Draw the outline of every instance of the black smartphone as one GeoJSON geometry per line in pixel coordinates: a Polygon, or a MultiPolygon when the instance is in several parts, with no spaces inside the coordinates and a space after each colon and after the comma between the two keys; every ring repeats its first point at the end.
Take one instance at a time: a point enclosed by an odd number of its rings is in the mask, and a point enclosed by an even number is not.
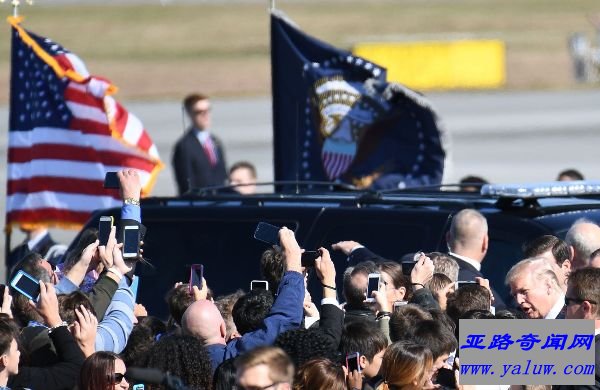
{"type": "Polygon", "coordinates": [[[416,262],[412,261],[406,261],[408,262],[403,262],[401,263],[402,269],[402,273],[407,276],[410,276],[416,264],[416,262]]]}
{"type": "Polygon", "coordinates": [[[37,302],[40,294],[40,281],[34,278],[30,275],[22,270],[20,270],[15,276],[12,280],[10,284],[14,289],[31,300],[37,302]]]}
{"type": "Polygon", "coordinates": [[[189,289],[190,294],[193,293],[193,286],[195,286],[200,290],[202,289],[203,285],[202,281],[203,277],[203,265],[201,264],[192,264],[190,268],[189,289]]]}
{"type": "Polygon", "coordinates": [[[120,182],[116,172],[107,172],[105,178],[104,184],[104,188],[109,189],[119,189],[120,187],[120,182]]]}
{"type": "Polygon", "coordinates": [[[139,226],[132,225],[130,226],[125,226],[123,230],[123,249],[122,247],[123,258],[135,258],[139,256],[140,243],[139,226]]]}
{"type": "Polygon", "coordinates": [[[113,216],[101,216],[98,227],[98,237],[100,246],[106,246],[108,242],[111,230],[113,226],[114,220],[113,216]]]}
{"type": "Polygon", "coordinates": [[[455,289],[458,289],[467,285],[472,284],[477,284],[477,282],[473,281],[457,281],[455,287],[455,289]]]}
{"type": "Polygon", "coordinates": [[[359,362],[360,358],[360,354],[358,352],[354,352],[347,355],[346,360],[346,366],[349,374],[350,372],[356,371],[361,372],[361,370],[359,362]]]}
{"type": "Polygon", "coordinates": [[[250,289],[251,291],[258,290],[269,290],[269,286],[268,281],[262,280],[252,280],[251,282],[250,289]]]}
{"type": "Polygon", "coordinates": [[[267,244],[279,246],[280,245],[279,236],[279,232],[281,228],[264,222],[259,222],[254,234],[254,238],[260,241],[267,243],[267,244]]]}
{"type": "Polygon", "coordinates": [[[379,290],[380,278],[380,274],[378,273],[372,273],[368,275],[367,297],[366,300],[368,302],[375,302],[375,298],[371,295],[373,291],[377,291],[379,290]]]}
{"type": "Polygon", "coordinates": [[[437,384],[441,385],[446,388],[450,388],[455,389],[456,387],[456,376],[454,371],[446,368],[440,368],[437,373],[437,384]]]}
{"type": "Polygon", "coordinates": [[[306,251],[302,253],[301,259],[301,263],[302,267],[308,268],[310,267],[314,267],[316,259],[320,257],[321,255],[320,251],[306,251]]]}

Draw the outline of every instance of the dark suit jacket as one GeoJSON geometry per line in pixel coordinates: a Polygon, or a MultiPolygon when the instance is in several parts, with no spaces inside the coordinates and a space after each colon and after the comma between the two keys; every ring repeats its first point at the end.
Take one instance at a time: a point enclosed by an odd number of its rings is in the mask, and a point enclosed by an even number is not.
{"type": "Polygon", "coordinates": [[[198,188],[216,186],[221,186],[225,184],[227,177],[225,156],[221,141],[212,135],[211,138],[216,149],[218,160],[216,166],[212,167],[206,154],[202,146],[195,133],[195,129],[190,129],[183,137],[179,139],[175,146],[172,162],[174,168],[179,194],[181,195],[185,193],[191,188],[198,188]]]}
{"type": "Polygon", "coordinates": [[[595,384],[586,386],[582,385],[573,386],[563,385],[552,386],[552,390],[576,390],[574,389],[583,390],[596,390],[600,389],[600,334],[595,337],[595,384]]]}
{"type": "MultiPolygon", "coordinates": [[[[448,256],[452,258],[457,262],[459,267],[458,281],[475,281],[476,277],[486,278],[483,274],[470,264],[452,255],[448,254],[448,256]]],[[[506,305],[502,299],[500,295],[494,288],[490,286],[494,297],[494,306],[497,310],[501,310],[506,309],[506,305]]]]}
{"type": "Polygon", "coordinates": [[[27,240],[12,250],[9,255],[7,261],[7,266],[8,274],[10,274],[10,271],[14,265],[27,255],[33,252],[37,253],[44,257],[45,257],[47,253],[51,247],[57,244],[52,238],[48,232],[31,250],[30,250],[27,244],[27,240]]]}

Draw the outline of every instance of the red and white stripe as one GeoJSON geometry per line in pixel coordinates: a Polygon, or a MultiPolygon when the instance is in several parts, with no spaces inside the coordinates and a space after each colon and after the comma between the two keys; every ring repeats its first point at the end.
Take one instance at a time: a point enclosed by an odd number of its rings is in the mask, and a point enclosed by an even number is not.
{"type": "Polygon", "coordinates": [[[103,189],[103,183],[106,172],[130,168],[139,170],[143,187],[147,187],[153,177],[162,166],[157,149],[139,119],[129,113],[106,92],[110,85],[106,80],[90,77],[84,64],[77,56],[70,53],[56,57],[62,66],[76,71],[87,79],[85,83],[70,82],[65,92],[66,104],[73,117],[69,129],[45,127],[38,127],[28,131],[9,131],[7,206],[7,224],[34,224],[38,223],[71,225],[84,224],[94,210],[119,206],[118,191],[103,189]]]}

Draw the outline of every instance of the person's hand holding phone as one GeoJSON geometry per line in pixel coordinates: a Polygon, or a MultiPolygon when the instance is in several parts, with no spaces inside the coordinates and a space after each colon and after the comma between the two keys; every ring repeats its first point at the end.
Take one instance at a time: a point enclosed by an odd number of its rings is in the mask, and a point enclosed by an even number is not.
{"type": "Polygon", "coordinates": [[[285,256],[287,271],[294,271],[302,274],[301,258],[302,254],[302,250],[299,245],[295,237],[294,232],[284,226],[279,232],[279,237],[282,249],[285,256]]]}
{"type": "Polygon", "coordinates": [[[199,301],[207,299],[208,293],[208,289],[206,281],[203,277],[202,279],[202,287],[200,290],[197,285],[192,286],[192,292],[194,297],[194,301],[199,301]]]}
{"type": "Polygon", "coordinates": [[[315,268],[317,276],[323,285],[331,287],[324,287],[324,297],[331,297],[336,298],[336,291],[331,288],[336,288],[336,271],[335,266],[331,258],[330,254],[328,250],[324,248],[319,249],[321,256],[315,260],[315,268]]]}
{"type": "Polygon", "coordinates": [[[333,250],[340,251],[346,255],[347,256],[349,256],[354,249],[360,246],[362,246],[361,244],[355,241],[340,241],[340,242],[333,244],[332,247],[333,250]]]}
{"type": "Polygon", "coordinates": [[[433,262],[430,258],[423,254],[417,261],[410,275],[412,283],[415,289],[423,288],[425,284],[429,282],[433,276],[434,270],[434,266],[433,262]]]}
{"type": "Polygon", "coordinates": [[[114,267],[116,267],[123,276],[132,270],[132,266],[128,265],[125,261],[121,250],[123,244],[118,244],[113,247],[113,255],[114,267]]]}
{"type": "Polygon", "coordinates": [[[137,170],[131,169],[125,169],[116,173],[119,179],[121,191],[122,199],[133,199],[139,201],[141,196],[141,191],[142,187],[140,178],[139,174],[137,170]]]}
{"type": "Polygon", "coordinates": [[[116,235],[116,227],[113,226],[111,229],[108,240],[106,246],[98,245],[98,250],[100,259],[105,268],[106,269],[111,268],[114,264],[114,259],[113,252],[114,248],[117,244],[116,235]]]}
{"type": "Polygon", "coordinates": [[[386,312],[391,313],[392,309],[387,298],[387,285],[382,281],[380,281],[378,290],[372,292],[372,297],[374,297],[379,312],[386,312]]]}
{"type": "Polygon", "coordinates": [[[363,382],[362,375],[359,371],[355,370],[354,371],[348,372],[347,375],[347,379],[348,389],[351,390],[361,390],[363,387],[363,382]]]}
{"type": "Polygon", "coordinates": [[[13,318],[12,310],[11,309],[12,301],[12,297],[10,294],[10,290],[8,286],[4,286],[3,297],[2,304],[0,308],[0,313],[5,314],[9,316],[9,318],[13,318]]]}
{"type": "Polygon", "coordinates": [[[73,335],[86,358],[93,354],[95,351],[95,342],[97,331],[98,322],[96,317],[81,304],[80,307],[75,309],[75,313],[77,317],[77,321],[74,322],[73,327],[73,335]]]}
{"type": "Polygon", "coordinates": [[[40,280],[40,294],[37,303],[35,306],[37,311],[44,320],[45,324],[50,328],[55,327],[61,324],[62,320],[59,313],[59,306],[57,297],[54,286],[50,283],[45,283],[40,280]]]}
{"type": "Polygon", "coordinates": [[[490,295],[490,305],[493,306],[494,300],[494,296],[492,291],[490,285],[489,279],[487,279],[480,277],[475,277],[475,281],[481,286],[486,288],[489,291],[490,295]]]}

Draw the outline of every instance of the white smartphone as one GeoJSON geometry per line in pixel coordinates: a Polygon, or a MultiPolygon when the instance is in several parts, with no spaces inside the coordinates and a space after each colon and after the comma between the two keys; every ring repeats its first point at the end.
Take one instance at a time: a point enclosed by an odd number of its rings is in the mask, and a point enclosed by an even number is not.
{"type": "Polygon", "coordinates": [[[40,292],[40,281],[34,278],[22,270],[20,270],[12,280],[10,283],[10,286],[23,295],[27,297],[27,298],[36,302],[39,298],[40,292]]]}
{"type": "Polygon", "coordinates": [[[123,250],[122,248],[124,258],[137,258],[139,254],[139,243],[140,239],[139,234],[139,226],[125,226],[124,229],[123,246],[123,250]]]}
{"type": "Polygon", "coordinates": [[[375,291],[379,291],[380,275],[379,273],[372,273],[368,275],[368,281],[367,292],[366,301],[369,302],[375,302],[375,298],[373,297],[372,296],[372,292],[375,291]]]}
{"type": "Polygon", "coordinates": [[[262,280],[252,280],[250,285],[250,289],[251,291],[256,290],[269,290],[269,285],[268,281],[262,280]]]}
{"type": "Polygon", "coordinates": [[[395,301],[393,304],[393,310],[395,311],[399,309],[401,307],[408,304],[408,301],[395,301]]]}

